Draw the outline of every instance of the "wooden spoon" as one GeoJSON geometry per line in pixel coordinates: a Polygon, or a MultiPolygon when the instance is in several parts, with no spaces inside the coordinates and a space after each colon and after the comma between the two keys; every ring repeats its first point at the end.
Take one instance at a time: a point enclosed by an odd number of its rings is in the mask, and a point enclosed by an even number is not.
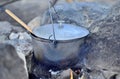
{"type": "Polygon", "coordinates": [[[33,34],[32,29],[31,31],[31,27],[30,29],[29,26],[23,22],[20,18],[17,17],[14,13],[7,9],[5,9],[5,12],[15,20],[20,24],[27,30],[31,33],[33,34]]]}

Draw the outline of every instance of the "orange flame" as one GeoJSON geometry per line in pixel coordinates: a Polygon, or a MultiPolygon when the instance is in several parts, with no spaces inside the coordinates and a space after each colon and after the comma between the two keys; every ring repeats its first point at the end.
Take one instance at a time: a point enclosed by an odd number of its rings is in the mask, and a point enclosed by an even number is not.
{"type": "Polygon", "coordinates": [[[72,0],[65,0],[70,3],[74,1],[72,0]]]}
{"type": "Polygon", "coordinates": [[[70,74],[70,79],[73,79],[73,71],[71,69],[70,74]]]}

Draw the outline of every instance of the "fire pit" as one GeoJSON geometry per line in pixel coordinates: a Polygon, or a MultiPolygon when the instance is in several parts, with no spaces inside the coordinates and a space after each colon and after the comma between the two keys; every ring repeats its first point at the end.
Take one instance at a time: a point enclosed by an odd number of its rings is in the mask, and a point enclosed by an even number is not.
{"type": "MultiPolygon", "coordinates": [[[[22,21],[17,17],[10,11],[6,9],[5,12],[8,14],[23,26],[31,33],[32,33],[31,35],[33,38],[33,40],[34,53],[33,57],[38,67],[40,67],[44,66],[44,68],[46,67],[48,69],[63,69],[74,66],[79,60],[80,46],[82,42],[83,44],[83,37],[87,36],[89,33],[90,32],[86,29],[82,27],[69,24],[62,23],[65,21],[60,20],[59,23],[53,23],[53,21],[52,15],[50,12],[51,21],[52,23],[50,24],[49,24],[35,28],[36,29],[32,30],[22,21]]],[[[38,71],[38,76],[39,74],[39,70],[35,70],[38,71]]],[[[49,8],[50,10],[50,7],[49,8]]]]}

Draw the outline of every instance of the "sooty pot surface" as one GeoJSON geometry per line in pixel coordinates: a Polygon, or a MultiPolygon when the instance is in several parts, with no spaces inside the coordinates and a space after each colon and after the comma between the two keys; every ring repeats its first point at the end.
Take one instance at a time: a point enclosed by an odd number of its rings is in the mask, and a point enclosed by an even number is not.
{"type": "Polygon", "coordinates": [[[55,39],[52,34],[53,34],[52,25],[50,24],[47,25],[38,27],[32,31],[40,38],[33,37],[34,54],[35,57],[39,62],[47,65],[50,66],[58,67],[60,69],[67,67],[70,67],[74,65],[78,62],[79,58],[80,48],[81,43],[83,43],[83,41],[84,38],[81,37],[87,36],[89,32],[85,29],[81,27],[68,24],[64,24],[61,26],[58,24],[54,24],[55,34],[55,39]]]}

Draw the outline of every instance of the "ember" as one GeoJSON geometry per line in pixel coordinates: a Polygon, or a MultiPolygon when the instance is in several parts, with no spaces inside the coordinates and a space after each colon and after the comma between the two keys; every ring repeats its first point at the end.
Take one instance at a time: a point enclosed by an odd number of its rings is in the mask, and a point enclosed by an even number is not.
{"type": "Polygon", "coordinates": [[[71,69],[70,74],[70,79],[73,79],[73,71],[71,69]]]}

